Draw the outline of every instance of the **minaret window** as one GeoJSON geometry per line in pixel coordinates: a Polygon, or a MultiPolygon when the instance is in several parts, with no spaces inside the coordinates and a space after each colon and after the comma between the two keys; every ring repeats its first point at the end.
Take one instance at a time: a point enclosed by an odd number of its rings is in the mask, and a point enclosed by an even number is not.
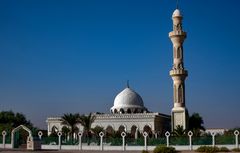
{"type": "Polygon", "coordinates": [[[183,103],[183,86],[181,84],[178,89],[178,101],[179,103],[183,103]]]}
{"type": "Polygon", "coordinates": [[[174,102],[177,102],[177,89],[175,84],[174,87],[174,102]]]}
{"type": "Polygon", "coordinates": [[[177,50],[174,46],[173,51],[174,58],[177,58],[177,50]]]}
{"type": "Polygon", "coordinates": [[[177,49],[177,58],[181,58],[181,48],[179,46],[177,49]]]}

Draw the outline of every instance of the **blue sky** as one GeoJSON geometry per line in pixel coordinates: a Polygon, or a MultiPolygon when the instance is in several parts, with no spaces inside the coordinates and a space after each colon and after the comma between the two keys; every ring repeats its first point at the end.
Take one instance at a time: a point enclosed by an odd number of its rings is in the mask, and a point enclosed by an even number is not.
{"type": "MultiPolygon", "coordinates": [[[[82,114],[92,112],[104,112],[108,113],[113,104],[114,97],[126,87],[126,81],[130,79],[130,86],[141,95],[147,108],[151,111],[169,114],[173,105],[172,92],[172,80],[169,74],[172,64],[172,45],[168,35],[172,28],[171,16],[176,6],[175,0],[89,0],[85,1],[81,0],[72,1],[62,0],[25,0],[21,1],[1,0],[0,6],[0,110],[11,110],[24,113],[36,126],[46,128],[45,118],[52,116],[60,116],[64,113],[77,112],[82,114]]],[[[239,63],[240,55],[239,45],[240,25],[239,8],[240,0],[190,0],[180,0],[180,9],[184,16],[183,26],[188,35],[184,45],[185,67],[189,72],[189,76],[186,80],[186,104],[190,113],[197,112],[203,116],[206,128],[231,128],[240,126],[240,100],[239,92],[240,83],[239,79],[240,71],[239,63]]]]}

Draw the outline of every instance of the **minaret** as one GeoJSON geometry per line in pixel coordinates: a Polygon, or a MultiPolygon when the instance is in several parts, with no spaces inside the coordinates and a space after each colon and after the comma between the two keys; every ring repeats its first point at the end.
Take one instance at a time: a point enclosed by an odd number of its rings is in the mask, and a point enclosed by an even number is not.
{"type": "Polygon", "coordinates": [[[171,71],[170,72],[170,76],[172,77],[173,81],[173,92],[174,106],[172,109],[172,132],[178,125],[183,126],[184,129],[187,129],[188,125],[188,112],[185,106],[185,79],[188,75],[188,71],[184,69],[183,56],[183,43],[185,39],[187,34],[183,31],[182,26],[182,20],[183,18],[179,9],[176,9],[173,13],[172,17],[173,23],[173,31],[170,32],[169,35],[173,45],[173,66],[171,71]]]}

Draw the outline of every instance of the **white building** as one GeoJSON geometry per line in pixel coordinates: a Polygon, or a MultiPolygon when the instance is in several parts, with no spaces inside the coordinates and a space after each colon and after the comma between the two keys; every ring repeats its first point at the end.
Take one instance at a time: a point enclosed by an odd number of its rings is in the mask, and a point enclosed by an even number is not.
{"type": "MultiPolygon", "coordinates": [[[[107,131],[124,131],[128,133],[133,133],[137,138],[137,133],[145,131],[149,132],[149,134],[156,136],[162,134],[166,131],[171,129],[171,124],[170,119],[172,118],[168,115],[157,113],[150,113],[144,105],[144,103],[140,95],[133,90],[131,88],[127,87],[116,96],[113,107],[110,110],[111,114],[95,114],[96,118],[92,125],[92,129],[97,126],[103,127],[107,131]]],[[[48,131],[49,136],[54,130],[58,131],[62,131],[62,127],[66,126],[61,123],[62,121],[60,117],[53,118],[51,117],[47,119],[48,131]]],[[[78,127],[81,132],[83,128],[79,123],[78,127]]]]}
{"type": "Polygon", "coordinates": [[[228,132],[228,129],[220,128],[208,128],[210,129],[206,129],[204,133],[209,134],[214,133],[218,135],[223,135],[227,130],[228,132]]]}

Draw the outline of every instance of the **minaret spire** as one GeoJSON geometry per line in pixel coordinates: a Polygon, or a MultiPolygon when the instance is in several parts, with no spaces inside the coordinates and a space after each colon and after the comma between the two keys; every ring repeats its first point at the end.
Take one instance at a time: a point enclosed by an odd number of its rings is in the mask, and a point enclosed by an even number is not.
{"type": "Polygon", "coordinates": [[[172,110],[172,130],[173,130],[179,125],[186,129],[188,125],[188,112],[185,106],[185,79],[188,75],[188,72],[184,68],[183,44],[185,39],[187,35],[187,33],[183,31],[182,24],[182,20],[183,18],[179,9],[178,8],[178,0],[177,1],[177,8],[173,13],[172,17],[173,23],[173,31],[170,32],[169,35],[173,45],[173,66],[171,71],[170,72],[170,76],[172,77],[173,83],[173,96],[174,106],[172,110]]]}
{"type": "Polygon", "coordinates": [[[176,9],[180,8],[179,7],[179,0],[176,0],[176,9]]]}
{"type": "Polygon", "coordinates": [[[129,86],[129,80],[127,80],[127,88],[131,88],[129,86]]]}

